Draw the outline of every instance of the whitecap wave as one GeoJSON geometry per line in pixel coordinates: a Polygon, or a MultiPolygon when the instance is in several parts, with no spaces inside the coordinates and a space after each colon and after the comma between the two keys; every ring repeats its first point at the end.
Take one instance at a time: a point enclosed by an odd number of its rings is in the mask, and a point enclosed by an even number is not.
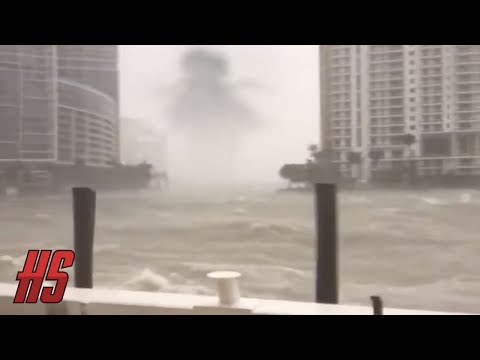
{"type": "Polygon", "coordinates": [[[106,253],[110,253],[119,248],[119,245],[117,244],[101,244],[99,245],[95,245],[94,248],[94,254],[106,253]]]}
{"type": "Polygon", "coordinates": [[[148,268],[144,268],[141,272],[133,277],[122,285],[122,288],[135,291],[161,292],[182,293],[201,294],[205,295],[211,292],[208,288],[194,283],[190,281],[185,281],[180,275],[173,273],[170,279],[154,272],[154,271],[148,268]],[[183,282],[181,283],[176,283],[175,281],[183,282]]]}
{"type": "Polygon", "coordinates": [[[446,201],[438,199],[439,198],[427,197],[421,197],[418,199],[430,205],[446,205],[447,203],[446,201]]]}
{"type": "Polygon", "coordinates": [[[50,221],[52,220],[52,216],[50,214],[46,213],[38,213],[34,215],[34,219],[36,220],[43,221],[50,221]]]}
{"type": "Polygon", "coordinates": [[[466,203],[470,203],[472,199],[472,195],[469,193],[465,193],[460,196],[460,202],[466,204],[466,203]]]}
{"type": "Polygon", "coordinates": [[[1,255],[0,257],[0,261],[1,263],[5,263],[12,266],[16,267],[20,267],[24,264],[25,260],[25,256],[21,256],[15,257],[8,255],[1,255]]]}
{"type": "Polygon", "coordinates": [[[243,208],[237,208],[232,210],[232,213],[236,215],[242,215],[246,214],[246,210],[243,208]]]}

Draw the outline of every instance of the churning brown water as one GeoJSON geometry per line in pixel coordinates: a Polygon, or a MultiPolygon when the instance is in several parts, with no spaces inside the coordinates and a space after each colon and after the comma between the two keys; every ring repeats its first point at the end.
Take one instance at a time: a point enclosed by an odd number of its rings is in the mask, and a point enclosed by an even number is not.
{"type": "MultiPolygon", "coordinates": [[[[235,270],[242,273],[242,294],[251,297],[312,301],[314,292],[314,226],[313,194],[277,193],[273,187],[255,187],[202,193],[173,191],[162,193],[149,191],[132,194],[98,194],[94,286],[139,290],[212,294],[215,286],[205,276],[207,272],[220,269],[235,270]]],[[[387,306],[450,311],[480,312],[480,225],[477,218],[480,213],[480,191],[437,190],[425,192],[388,191],[370,191],[340,192],[339,199],[340,256],[340,281],[341,303],[368,304],[370,295],[382,295],[387,306]]],[[[72,203],[68,196],[39,199],[0,200],[0,281],[14,283],[16,274],[22,267],[27,249],[52,248],[72,248],[72,203]]]]}

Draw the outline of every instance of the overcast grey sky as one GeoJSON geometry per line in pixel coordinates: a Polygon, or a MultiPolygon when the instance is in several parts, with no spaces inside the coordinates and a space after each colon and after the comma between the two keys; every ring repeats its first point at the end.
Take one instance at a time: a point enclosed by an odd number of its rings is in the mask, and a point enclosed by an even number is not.
{"type": "MultiPolygon", "coordinates": [[[[249,159],[248,164],[252,180],[268,181],[278,179],[278,167],[287,162],[303,162],[307,154],[306,146],[311,143],[318,143],[319,121],[318,46],[288,45],[205,45],[227,55],[231,63],[231,77],[233,82],[255,81],[263,86],[243,92],[244,97],[266,122],[264,128],[252,134],[248,150],[244,152],[245,159],[249,159]]],[[[189,45],[122,45],[120,49],[121,112],[123,116],[133,117],[149,123],[160,131],[165,127],[164,105],[166,101],[165,95],[169,88],[180,75],[179,59],[189,45]]]]}

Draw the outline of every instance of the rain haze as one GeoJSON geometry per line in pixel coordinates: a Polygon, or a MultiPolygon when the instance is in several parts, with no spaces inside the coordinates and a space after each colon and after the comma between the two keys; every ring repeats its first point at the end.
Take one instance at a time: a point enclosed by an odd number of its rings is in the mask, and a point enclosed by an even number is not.
{"type": "MultiPolygon", "coordinates": [[[[121,111],[124,116],[136,119],[162,131],[168,132],[169,115],[166,110],[174,88],[182,77],[181,61],[186,51],[192,48],[208,49],[221,55],[228,61],[228,81],[234,86],[239,98],[249,105],[259,119],[259,125],[248,129],[248,136],[241,146],[236,177],[242,182],[278,183],[278,169],[286,162],[304,162],[307,145],[319,142],[319,100],[318,47],[293,45],[285,46],[260,46],[256,45],[234,46],[128,46],[120,47],[121,91],[121,111]]],[[[174,173],[179,156],[175,149],[175,142],[170,134],[169,149],[169,170],[174,173]]],[[[205,139],[203,146],[207,146],[210,139],[205,139]]]]}
{"type": "Polygon", "coordinates": [[[315,302],[316,231],[313,174],[337,181],[338,231],[339,303],[371,306],[371,295],[381,295],[386,307],[411,309],[479,313],[480,278],[478,214],[480,210],[480,98],[480,45],[175,45],[0,45],[0,283],[15,284],[29,249],[73,249],[72,187],[89,187],[96,191],[96,206],[93,254],[93,288],[205,295],[216,294],[215,283],[206,275],[213,271],[241,272],[241,295],[249,298],[315,302]]]}

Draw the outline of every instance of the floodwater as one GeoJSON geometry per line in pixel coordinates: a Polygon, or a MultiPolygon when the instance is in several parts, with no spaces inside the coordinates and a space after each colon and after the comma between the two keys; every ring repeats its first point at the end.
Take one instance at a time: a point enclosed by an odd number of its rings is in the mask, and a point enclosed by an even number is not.
{"type": "MultiPolygon", "coordinates": [[[[137,290],[209,294],[215,293],[215,285],[205,274],[215,270],[234,270],[243,273],[241,285],[244,296],[261,298],[312,301],[314,296],[314,221],[313,195],[305,193],[277,193],[274,187],[263,186],[202,192],[194,191],[187,192],[173,191],[161,193],[152,190],[126,194],[98,194],[94,268],[94,287],[137,290]]],[[[479,236],[480,192],[468,190],[433,190],[420,192],[394,191],[347,191],[339,193],[340,275],[340,302],[350,304],[369,304],[369,295],[382,295],[386,306],[419,309],[470,312],[480,312],[480,240],[479,236]]],[[[68,195],[38,199],[12,199],[0,201],[0,281],[14,283],[17,270],[21,270],[28,249],[73,248],[72,202],[68,195]]]]}

